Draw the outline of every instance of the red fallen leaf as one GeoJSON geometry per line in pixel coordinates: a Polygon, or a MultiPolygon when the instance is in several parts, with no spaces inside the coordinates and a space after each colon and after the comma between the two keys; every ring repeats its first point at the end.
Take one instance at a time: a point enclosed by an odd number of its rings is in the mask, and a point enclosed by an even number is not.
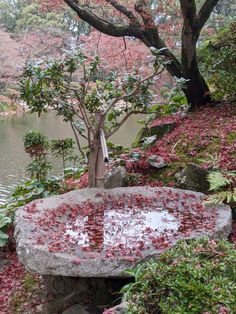
{"type": "Polygon", "coordinates": [[[40,238],[38,238],[36,244],[43,245],[46,243],[40,238]]]}
{"type": "Polygon", "coordinates": [[[92,250],[90,246],[81,246],[81,251],[86,252],[91,252],[91,250],[92,250]]]}
{"type": "Polygon", "coordinates": [[[79,258],[75,258],[73,261],[74,264],[79,265],[81,264],[81,259],[79,258]]]}
{"type": "Polygon", "coordinates": [[[124,256],[123,259],[130,262],[135,262],[136,258],[133,256],[124,256]]]}

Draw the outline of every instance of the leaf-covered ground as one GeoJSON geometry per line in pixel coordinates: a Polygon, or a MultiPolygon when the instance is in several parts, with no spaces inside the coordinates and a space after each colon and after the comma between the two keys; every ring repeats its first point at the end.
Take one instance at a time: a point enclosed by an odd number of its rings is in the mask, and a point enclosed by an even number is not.
{"type": "Polygon", "coordinates": [[[19,261],[15,249],[15,244],[13,238],[13,231],[11,228],[8,233],[10,239],[9,244],[0,251],[0,260],[6,261],[6,264],[0,268],[0,314],[32,314],[37,313],[36,307],[41,304],[45,303],[48,297],[45,293],[41,276],[40,276],[27,272],[23,266],[19,261]]]}
{"type": "Polygon", "coordinates": [[[140,152],[142,157],[139,161],[133,160],[126,156],[126,167],[129,172],[138,173],[142,174],[141,184],[146,183],[164,185],[173,185],[175,182],[174,174],[180,170],[185,165],[190,162],[196,163],[207,169],[207,168],[218,167],[225,170],[236,170],[236,108],[235,104],[229,105],[225,104],[212,107],[207,107],[197,112],[189,114],[183,117],[167,118],[158,119],[153,122],[153,125],[159,125],[175,121],[176,126],[171,132],[166,134],[162,139],[156,141],[154,145],[144,151],[139,149],[135,151],[140,152]],[[155,155],[164,159],[168,166],[162,170],[152,171],[155,170],[148,162],[148,158],[155,155]]]}

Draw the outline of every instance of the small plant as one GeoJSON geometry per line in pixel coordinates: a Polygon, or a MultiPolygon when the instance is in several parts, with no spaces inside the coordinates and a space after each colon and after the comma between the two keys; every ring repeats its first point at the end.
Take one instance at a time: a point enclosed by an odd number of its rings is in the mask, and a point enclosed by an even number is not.
{"type": "Polygon", "coordinates": [[[29,174],[31,178],[31,179],[36,178],[37,181],[40,181],[45,180],[46,176],[47,176],[48,172],[52,167],[51,163],[47,161],[46,157],[49,146],[49,143],[46,136],[40,133],[41,132],[33,131],[35,132],[30,132],[25,135],[23,140],[24,142],[24,146],[25,152],[29,154],[32,159],[32,160],[28,165],[26,169],[29,174]]]}
{"type": "Polygon", "coordinates": [[[36,159],[34,159],[30,162],[26,168],[26,169],[29,174],[32,180],[35,177],[38,182],[45,180],[48,173],[52,168],[52,164],[46,160],[45,156],[41,156],[36,159]]]}
{"type": "Polygon", "coordinates": [[[51,141],[51,149],[54,157],[62,157],[63,165],[63,170],[65,174],[66,165],[66,161],[73,151],[74,149],[74,143],[72,139],[71,138],[67,138],[65,139],[56,139],[51,141]]]}
{"type": "Polygon", "coordinates": [[[0,247],[3,247],[6,243],[8,239],[8,235],[6,234],[7,228],[11,222],[11,218],[6,215],[6,213],[1,213],[0,216],[0,247]]]}
{"type": "Polygon", "coordinates": [[[30,132],[25,134],[23,140],[25,152],[29,154],[31,158],[36,157],[37,157],[48,154],[47,153],[47,149],[49,148],[49,143],[46,136],[41,133],[37,131],[32,131],[30,132]]]}
{"type": "Polygon", "coordinates": [[[216,242],[205,238],[197,240],[181,241],[174,247],[166,251],[156,259],[139,266],[126,272],[135,278],[135,282],[126,286],[121,290],[124,294],[124,299],[128,304],[127,314],[189,314],[212,313],[210,314],[236,313],[236,252],[233,248],[233,245],[225,241],[216,242]]]}
{"type": "Polygon", "coordinates": [[[236,172],[232,171],[227,171],[223,172],[217,171],[212,171],[208,176],[208,180],[210,184],[210,188],[209,191],[213,191],[215,193],[213,194],[208,197],[206,202],[211,203],[221,203],[225,202],[227,203],[236,202],[236,172]]]}

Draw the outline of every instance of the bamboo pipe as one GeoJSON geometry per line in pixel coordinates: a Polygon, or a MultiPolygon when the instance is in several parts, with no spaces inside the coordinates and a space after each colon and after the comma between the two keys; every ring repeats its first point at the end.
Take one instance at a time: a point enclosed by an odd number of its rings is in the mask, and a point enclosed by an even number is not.
{"type": "Polygon", "coordinates": [[[102,149],[104,164],[105,162],[108,166],[109,162],[109,156],[106,142],[105,135],[103,129],[101,129],[100,132],[100,140],[102,149]]]}

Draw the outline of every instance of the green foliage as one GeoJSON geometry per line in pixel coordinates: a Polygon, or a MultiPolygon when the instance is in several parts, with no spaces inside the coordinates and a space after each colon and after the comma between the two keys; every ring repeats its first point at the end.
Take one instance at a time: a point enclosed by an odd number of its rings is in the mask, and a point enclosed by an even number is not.
{"type": "Polygon", "coordinates": [[[173,88],[163,86],[160,90],[160,93],[162,97],[166,99],[168,106],[166,106],[166,111],[172,110],[169,114],[173,113],[182,109],[182,108],[187,109],[187,100],[183,92],[183,91],[186,87],[187,81],[189,81],[182,78],[179,79],[175,77],[175,84],[173,88]]]}
{"type": "Polygon", "coordinates": [[[144,125],[148,129],[151,123],[151,122],[157,118],[162,117],[168,116],[174,114],[182,112],[186,112],[188,109],[187,100],[183,92],[186,86],[187,80],[186,80],[182,78],[179,79],[175,78],[175,82],[174,86],[165,86],[161,87],[160,92],[161,96],[166,100],[166,103],[160,104],[155,104],[148,108],[148,113],[145,118],[146,119],[141,119],[137,122],[144,125]]]}
{"type": "Polygon", "coordinates": [[[54,157],[58,157],[65,156],[71,154],[74,148],[74,143],[72,139],[71,138],[68,138],[64,139],[56,139],[51,141],[51,148],[54,157]]]}
{"type": "Polygon", "coordinates": [[[3,213],[1,209],[0,210],[0,247],[2,247],[6,244],[8,239],[8,235],[6,234],[6,230],[8,226],[11,222],[11,218],[6,216],[6,213],[3,213]]]}
{"type": "Polygon", "coordinates": [[[31,178],[31,179],[36,178],[36,180],[40,182],[40,181],[45,180],[48,173],[52,168],[52,164],[49,162],[47,160],[45,156],[41,156],[34,159],[27,165],[26,169],[29,174],[31,178]]]}
{"type": "Polygon", "coordinates": [[[83,21],[78,21],[75,13],[66,6],[62,10],[52,11],[42,10],[39,2],[26,0],[0,0],[0,21],[8,31],[21,33],[31,31],[39,30],[41,31],[51,29],[70,32],[72,36],[79,33],[87,34],[90,30],[90,26],[86,25],[83,21]]]}
{"type": "Polygon", "coordinates": [[[236,313],[236,252],[231,244],[225,241],[221,241],[217,243],[204,238],[204,239],[184,241],[178,242],[176,246],[164,252],[157,259],[138,266],[134,269],[127,271],[129,275],[134,276],[135,282],[128,285],[123,288],[124,298],[128,303],[128,307],[127,314],[190,314],[209,313],[213,314],[226,313],[236,313]]]}
{"type": "Polygon", "coordinates": [[[23,140],[26,153],[28,153],[32,159],[30,163],[28,165],[26,169],[29,174],[31,178],[31,179],[36,178],[37,181],[40,181],[45,180],[49,170],[53,167],[51,163],[47,161],[46,157],[48,148],[49,148],[49,143],[47,137],[41,133],[37,131],[31,131],[25,135],[23,140]]]}
{"type": "Polygon", "coordinates": [[[236,172],[232,171],[227,171],[223,172],[217,171],[212,171],[208,176],[208,180],[210,184],[210,189],[208,190],[215,192],[214,194],[208,197],[206,202],[209,203],[221,203],[225,202],[227,203],[236,202],[236,172]]]}
{"type": "Polygon", "coordinates": [[[47,137],[41,133],[37,131],[32,131],[27,133],[26,133],[23,139],[24,147],[25,151],[30,154],[31,157],[42,156],[40,155],[45,155],[49,146],[49,143],[47,137]]]}
{"type": "Polygon", "coordinates": [[[235,82],[236,76],[236,65],[235,61],[236,57],[236,22],[234,21],[225,27],[214,37],[206,41],[199,49],[199,56],[201,64],[201,68],[204,74],[213,90],[213,95],[216,100],[221,99],[226,97],[231,99],[235,99],[236,95],[236,86],[235,82]]]}
{"type": "Polygon", "coordinates": [[[59,193],[61,186],[60,182],[58,178],[48,179],[43,181],[31,180],[17,186],[15,190],[6,202],[6,204],[0,206],[0,247],[5,245],[8,239],[6,232],[9,225],[13,221],[15,211],[20,207],[34,200],[56,194],[60,194],[59,193]]]}
{"type": "Polygon", "coordinates": [[[107,142],[107,145],[109,153],[109,158],[111,159],[115,159],[119,157],[119,155],[126,153],[130,152],[129,151],[129,148],[126,148],[121,145],[118,145],[111,142],[107,142]]]}
{"type": "Polygon", "coordinates": [[[65,138],[67,139],[62,139],[52,140],[51,143],[51,149],[54,157],[62,157],[63,163],[63,168],[65,174],[65,162],[67,158],[68,160],[69,154],[70,156],[74,149],[74,143],[72,139],[70,138],[65,138]]]}
{"type": "Polygon", "coordinates": [[[0,112],[7,112],[9,109],[9,105],[5,102],[0,102],[0,112]]]}

